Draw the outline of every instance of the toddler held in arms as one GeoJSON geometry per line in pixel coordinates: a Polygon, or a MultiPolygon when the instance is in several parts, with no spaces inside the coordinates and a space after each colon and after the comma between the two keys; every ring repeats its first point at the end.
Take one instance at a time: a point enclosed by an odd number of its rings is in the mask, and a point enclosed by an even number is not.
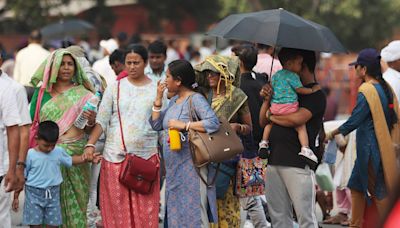
{"type": "MultiPolygon", "coordinates": [[[[320,89],[320,85],[316,85],[311,88],[307,88],[303,86],[298,75],[301,72],[303,59],[300,52],[296,49],[286,48],[282,48],[278,55],[278,57],[283,67],[283,69],[277,72],[272,76],[271,83],[273,90],[273,92],[270,109],[267,113],[267,119],[269,119],[269,115],[284,115],[296,112],[299,108],[298,97],[297,93],[305,95],[314,93],[320,89]]],[[[301,146],[301,151],[298,153],[309,162],[317,164],[318,163],[318,159],[309,146],[308,136],[305,124],[296,128],[301,146]]],[[[265,159],[269,157],[270,152],[269,141],[268,141],[270,133],[272,127],[272,123],[269,123],[264,129],[263,138],[259,145],[259,157],[265,159]]]]}

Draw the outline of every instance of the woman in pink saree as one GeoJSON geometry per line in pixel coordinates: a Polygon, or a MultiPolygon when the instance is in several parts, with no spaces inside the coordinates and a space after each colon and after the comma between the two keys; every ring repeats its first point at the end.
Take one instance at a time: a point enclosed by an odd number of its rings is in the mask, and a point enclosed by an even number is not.
{"type": "MultiPolygon", "coordinates": [[[[92,92],[93,89],[81,68],[76,59],[71,53],[64,49],[58,49],[51,54],[42,64],[33,76],[31,82],[35,87],[41,82],[41,87],[45,88],[41,102],[41,106],[39,114],[40,121],[50,120],[55,122],[59,125],[60,131],[60,136],[57,145],[64,148],[69,155],[82,155],[87,141],[84,136],[84,132],[91,129],[91,124],[94,125],[95,117],[95,112],[85,112],[85,115],[88,119],[88,125],[83,129],[79,129],[74,126],[75,121],[87,101],[94,96],[92,92]]],[[[67,168],[62,167],[63,182],[61,185],[61,203],[63,222],[63,227],[86,227],[86,212],[89,194],[89,184],[90,176],[88,163],[71,167],[67,168]]],[[[38,100],[39,88],[37,88],[33,96],[31,104],[31,116],[33,118],[38,100]]]]}

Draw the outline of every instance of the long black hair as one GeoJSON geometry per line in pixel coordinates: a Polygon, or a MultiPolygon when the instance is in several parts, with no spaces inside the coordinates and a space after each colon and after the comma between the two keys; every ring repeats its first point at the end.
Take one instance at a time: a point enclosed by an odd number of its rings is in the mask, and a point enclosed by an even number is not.
{"type": "Polygon", "coordinates": [[[191,64],[186,60],[176,60],[169,63],[168,67],[173,79],[176,80],[180,80],[183,86],[184,86],[189,89],[193,90],[194,85],[195,81],[195,73],[193,68],[191,64]]]}
{"type": "Polygon", "coordinates": [[[381,65],[378,61],[378,63],[369,65],[370,66],[365,66],[367,70],[366,71],[367,74],[377,80],[383,89],[386,96],[388,100],[389,108],[389,118],[388,123],[390,130],[393,129],[393,125],[398,122],[397,116],[394,110],[394,97],[393,92],[387,82],[384,80],[381,69],[381,65]]]}

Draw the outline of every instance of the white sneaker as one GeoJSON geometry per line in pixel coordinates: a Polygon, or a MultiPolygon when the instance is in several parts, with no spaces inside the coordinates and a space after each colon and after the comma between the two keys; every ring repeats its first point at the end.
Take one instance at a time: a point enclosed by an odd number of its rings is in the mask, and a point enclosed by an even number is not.
{"type": "Polygon", "coordinates": [[[308,159],[312,161],[313,162],[318,163],[318,159],[311,149],[307,147],[302,147],[300,152],[298,154],[301,156],[303,156],[308,159]]]}

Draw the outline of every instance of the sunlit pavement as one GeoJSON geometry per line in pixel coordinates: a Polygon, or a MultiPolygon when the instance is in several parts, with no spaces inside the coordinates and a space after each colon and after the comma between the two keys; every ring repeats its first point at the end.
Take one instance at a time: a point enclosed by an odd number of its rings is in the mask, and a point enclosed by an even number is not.
{"type": "MultiPolygon", "coordinates": [[[[20,197],[20,205],[18,213],[16,213],[12,212],[12,227],[15,228],[28,228],[28,226],[23,226],[21,225],[22,221],[22,214],[24,198],[25,198],[24,192],[21,192],[20,197]]],[[[342,227],[344,226],[336,225],[331,225],[323,224],[320,222],[320,226],[324,228],[337,228],[342,227]]],[[[322,213],[318,205],[317,207],[317,217],[318,221],[323,221],[322,220],[322,213]]],[[[254,228],[250,220],[247,220],[244,225],[243,228],[254,228]]],[[[332,209],[331,215],[335,215],[337,212],[336,204],[333,210],[332,209]]],[[[294,224],[293,228],[297,228],[300,227],[296,224],[294,224]]],[[[164,227],[160,223],[160,228],[164,227]]]]}

